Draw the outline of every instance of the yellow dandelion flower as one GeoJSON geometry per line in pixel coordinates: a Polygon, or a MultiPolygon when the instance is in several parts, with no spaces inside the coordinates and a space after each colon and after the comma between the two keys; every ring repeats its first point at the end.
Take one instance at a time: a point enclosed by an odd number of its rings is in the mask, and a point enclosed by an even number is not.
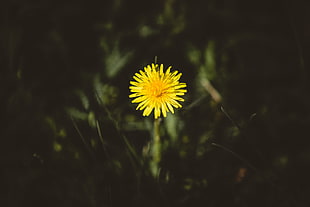
{"type": "Polygon", "coordinates": [[[183,96],[187,92],[186,87],[186,83],[180,83],[179,80],[182,74],[177,71],[171,72],[171,65],[164,73],[163,68],[163,64],[160,65],[156,64],[151,64],[144,67],[144,71],[141,70],[133,76],[134,81],[130,81],[131,86],[129,88],[132,93],[129,97],[134,98],[131,103],[139,103],[136,110],[143,110],[143,116],[149,116],[154,108],[154,116],[156,120],[161,114],[165,117],[167,116],[167,112],[171,112],[174,113],[174,108],[180,108],[183,106],[177,101],[184,101],[184,99],[178,96],[183,96]]]}

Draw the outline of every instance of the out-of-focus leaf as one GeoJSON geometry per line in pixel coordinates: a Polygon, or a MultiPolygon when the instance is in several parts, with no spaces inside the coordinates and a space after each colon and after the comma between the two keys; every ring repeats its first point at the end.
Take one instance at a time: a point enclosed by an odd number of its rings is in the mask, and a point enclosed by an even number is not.
{"type": "Polygon", "coordinates": [[[77,109],[72,107],[68,107],[66,110],[66,111],[69,115],[70,116],[76,119],[81,120],[87,120],[88,118],[88,113],[84,112],[81,111],[77,109]]]}
{"type": "Polygon", "coordinates": [[[96,127],[96,120],[95,115],[93,111],[92,111],[88,113],[88,122],[91,127],[94,128],[96,127]]]}
{"type": "Polygon", "coordinates": [[[201,51],[196,48],[193,46],[189,46],[189,48],[187,50],[187,55],[189,59],[190,62],[196,66],[198,66],[200,64],[201,60],[201,55],[202,57],[201,51]]]}
{"type": "Polygon", "coordinates": [[[56,141],[54,141],[53,145],[54,151],[58,152],[62,151],[63,148],[61,144],[56,141]]]}
{"type": "Polygon", "coordinates": [[[205,68],[206,77],[210,80],[214,80],[212,79],[216,78],[216,67],[215,50],[215,41],[210,40],[208,43],[204,53],[205,57],[205,68]]]}
{"type": "Polygon", "coordinates": [[[95,94],[97,99],[98,103],[101,104],[107,105],[115,103],[116,99],[118,95],[118,91],[117,88],[108,84],[103,84],[100,80],[99,76],[96,76],[93,83],[94,87],[95,94]]]}
{"type": "Polygon", "coordinates": [[[113,47],[114,48],[110,48],[105,45],[106,55],[104,59],[105,67],[105,72],[108,78],[114,78],[121,70],[129,60],[132,57],[133,53],[132,51],[128,52],[121,52],[119,48],[117,41],[113,47]]]}
{"type": "Polygon", "coordinates": [[[79,90],[77,90],[76,93],[79,97],[81,101],[82,105],[86,111],[87,110],[89,109],[89,100],[88,98],[83,91],[79,90]]]}
{"type": "Polygon", "coordinates": [[[169,135],[171,139],[172,143],[175,143],[178,136],[178,119],[176,115],[174,115],[168,114],[168,115],[165,120],[165,123],[164,121],[167,131],[167,132],[169,135]]]}

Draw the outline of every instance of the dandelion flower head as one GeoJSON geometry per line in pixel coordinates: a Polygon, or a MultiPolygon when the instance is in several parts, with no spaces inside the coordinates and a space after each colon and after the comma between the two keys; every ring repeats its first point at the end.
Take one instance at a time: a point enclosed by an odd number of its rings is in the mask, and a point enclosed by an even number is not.
{"type": "Polygon", "coordinates": [[[130,81],[130,85],[129,90],[133,93],[129,95],[130,98],[134,98],[131,103],[139,103],[136,110],[143,110],[143,116],[149,116],[154,108],[154,116],[156,120],[161,114],[165,117],[167,116],[167,112],[171,112],[174,113],[174,108],[180,108],[183,106],[178,102],[182,102],[185,100],[178,96],[183,96],[187,92],[186,87],[186,83],[180,83],[179,80],[182,74],[177,71],[171,72],[171,66],[164,71],[164,67],[162,63],[161,65],[155,64],[151,64],[144,67],[144,71],[141,70],[133,76],[134,81],[130,81]]]}

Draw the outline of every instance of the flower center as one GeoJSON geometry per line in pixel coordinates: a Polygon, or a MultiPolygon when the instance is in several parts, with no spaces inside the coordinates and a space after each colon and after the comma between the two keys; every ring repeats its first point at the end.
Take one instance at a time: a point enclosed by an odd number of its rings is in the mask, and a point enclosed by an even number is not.
{"type": "Polygon", "coordinates": [[[159,81],[157,81],[153,83],[150,87],[148,91],[149,91],[150,95],[157,98],[162,97],[162,96],[164,93],[165,92],[163,83],[159,81]]]}

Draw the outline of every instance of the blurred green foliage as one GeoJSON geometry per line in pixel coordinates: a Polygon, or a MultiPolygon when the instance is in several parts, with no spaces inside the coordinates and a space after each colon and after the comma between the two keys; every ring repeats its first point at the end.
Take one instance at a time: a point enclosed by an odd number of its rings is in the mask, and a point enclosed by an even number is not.
{"type": "Polygon", "coordinates": [[[273,1],[217,0],[178,1],[174,0],[158,1],[125,0],[85,1],[24,1],[16,0],[0,2],[0,42],[1,151],[1,206],[202,206],[307,206],[310,202],[309,198],[310,148],[308,128],[310,123],[308,62],[310,39],[308,3],[301,1],[273,1]],[[141,111],[135,111],[135,105],[130,103],[128,85],[135,72],[154,61],[156,55],[159,62],[183,73],[181,80],[189,85],[184,107],[162,120],[160,127],[162,157],[156,177],[152,176],[149,167],[153,125],[153,117],[142,117],[141,111]]]}

